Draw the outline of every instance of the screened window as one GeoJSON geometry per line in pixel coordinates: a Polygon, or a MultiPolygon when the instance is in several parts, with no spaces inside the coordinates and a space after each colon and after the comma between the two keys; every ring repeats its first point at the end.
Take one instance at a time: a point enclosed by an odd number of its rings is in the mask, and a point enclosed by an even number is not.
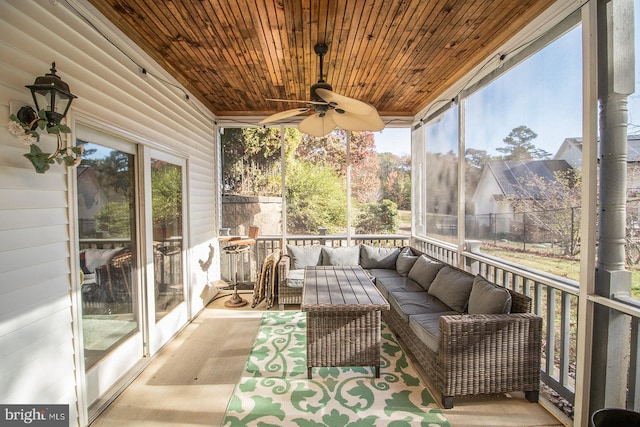
{"type": "Polygon", "coordinates": [[[452,243],[457,243],[458,193],[458,107],[456,106],[442,113],[426,124],[424,132],[425,149],[424,154],[424,166],[423,170],[425,183],[424,192],[424,205],[426,234],[430,237],[452,243]]]}
{"type": "Polygon", "coordinates": [[[465,184],[466,204],[465,239],[481,241],[481,251],[493,255],[575,280],[579,279],[579,240],[581,195],[582,115],[581,46],[581,29],[575,28],[471,95],[465,100],[465,184]]]}
{"type": "Polygon", "coordinates": [[[322,138],[310,137],[293,128],[225,128],[221,134],[222,228],[228,228],[231,234],[244,234],[250,225],[259,225],[262,235],[281,235],[283,231],[282,223],[286,214],[286,235],[352,235],[411,234],[411,144],[409,128],[389,128],[379,132],[351,132],[347,145],[348,131],[337,130],[322,138]],[[282,158],[282,131],[284,131],[285,154],[282,158]],[[287,201],[285,211],[283,216],[283,200],[287,201]]]}

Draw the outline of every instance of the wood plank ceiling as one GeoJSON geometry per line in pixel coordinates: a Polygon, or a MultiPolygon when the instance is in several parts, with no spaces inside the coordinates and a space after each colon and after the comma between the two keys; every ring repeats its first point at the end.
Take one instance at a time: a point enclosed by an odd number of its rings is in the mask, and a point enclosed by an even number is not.
{"type": "Polygon", "coordinates": [[[165,0],[89,0],[93,5],[176,78],[188,90],[218,116],[264,116],[303,104],[268,101],[264,98],[309,100],[309,87],[319,80],[319,61],[312,48],[321,41],[329,46],[324,62],[324,78],[337,93],[372,103],[383,116],[414,116],[439,96],[449,83],[456,81],[482,62],[520,29],[552,4],[555,0],[165,0]]]}

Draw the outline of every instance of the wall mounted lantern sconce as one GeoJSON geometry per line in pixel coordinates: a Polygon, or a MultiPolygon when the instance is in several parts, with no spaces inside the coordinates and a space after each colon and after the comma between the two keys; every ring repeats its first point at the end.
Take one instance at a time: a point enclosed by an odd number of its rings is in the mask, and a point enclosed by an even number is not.
{"type": "MultiPolygon", "coordinates": [[[[65,117],[73,100],[77,97],[70,92],[69,85],[56,74],[55,61],[50,70],[46,75],[37,77],[32,85],[25,85],[31,92],[36,107],[36,111],[44,110],[48,122],[46,127],[51,127],[59,124],[61,120],[65,117]]],[[[32,107],[22,107],[18,114],[18,119],[22,115],[30,115],[32,118],[35,112],[32,107]]]]}
{"type": "Polygon", "coordinates": [[[75,166],[81,161],[82,147],[65,147],[62,141],[61,134],[71,132],[70,128],[60,122],[66,115],[73,100],[77,97],[70,92],[69,85],[56,74],[55,61],[47,75],[37,77],[32,85],[25,86],[31,91],[36,109],[29,106],[23,106],[17,113],[10,116],[9,131],[30,146],[30,152],[23,155],[31,161],[37,173],[45,173],[55,161],[70,166],[75,166]],[[57,149],[52,153],[44,153],[36,143],[40,141],[40,134],[37,130],[45,131],[50,134],[55,134],[57,138],[57,149]]]}

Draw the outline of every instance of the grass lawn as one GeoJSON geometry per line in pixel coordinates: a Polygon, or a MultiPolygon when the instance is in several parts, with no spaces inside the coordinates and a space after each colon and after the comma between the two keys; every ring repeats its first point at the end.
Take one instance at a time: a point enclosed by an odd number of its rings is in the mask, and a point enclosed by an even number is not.
{"type": "Polygon", "coordinates": [[[399,224],[399,233],[402,233],[408,231],[410,234],[411,228],[411,211],[409,210],[398,210],[399,224]]]}
{"type": "MultiPolygon", "coordinates": [[[[487,245],[483,245],[481,251],[489,255],[507,260],[542,271],[573,280],[579,281],[580,268],[579,259],[571,259],[550,253],[543,253],[536,251],[526,252],[510,251],[505,248],[487,245]]],[[[634,298],[640,299],[640,266],[635,266],[631,269],[632,277],[632,286],[631,293],[634,298]]]]}

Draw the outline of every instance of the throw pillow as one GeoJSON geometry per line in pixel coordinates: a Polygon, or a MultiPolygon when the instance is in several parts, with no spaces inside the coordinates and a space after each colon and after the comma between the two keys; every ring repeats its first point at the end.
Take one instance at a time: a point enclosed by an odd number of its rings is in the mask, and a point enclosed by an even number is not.
{"type": "Polygon", "coordinates": [[[438,273],[428,290],[428,294],[437,298],[452,309],[460,313],[464,312],[467,306],[474,280],[474,277],[460,270],[445,265],[438,273]]]}
{"type": "Polygon", "coordinates": [[[360,247],[358,246],[333,248],[322,246],[322,265],[329,266],[352,265],[358,265],[360,260],[360,247]]]}
{"type": "Polygon", "coordinates": [[[438,273],[445,265],[444,263],[430,259],[426,255],[422,255],[415,260],[414,264],[408,273],[407,277],[418,283],[427,291],[428,291],[438,273]]]}
{"type": "Polygon", "coordinates": [[[396,261],[400,253],[400,248],[389,248],[377,247],[366,245],[362,245],[360,248],[360,265],[365,269],[392,269],[395,267],[396,261]]]}
{"type": "Polygon", "coordinates": [[[321,246],[317,245],[309,246],[301,246],[287,245],[287,254],[291,257],[290,264],[292,270],[303,269],[308,266],[314,266],[321,265],[322,257],[321,246]]]}
{"type": "Polygon", "coordinates": [[[511,308],[512,300],[510,292],[505,288],[497,285],[486,280],[483,276],[477,275],[474,280],[469,298],[468,311],[469,314],[508,314],[511,308]]]}
{"type": "Polygon", "coordinates": [[[418,258],[418,256],[414,255],[410,247],[405,247],[407,248],[402,249],[396,261],[396,269],[397,273],[404,277],[406,277],[418,258]]]}

